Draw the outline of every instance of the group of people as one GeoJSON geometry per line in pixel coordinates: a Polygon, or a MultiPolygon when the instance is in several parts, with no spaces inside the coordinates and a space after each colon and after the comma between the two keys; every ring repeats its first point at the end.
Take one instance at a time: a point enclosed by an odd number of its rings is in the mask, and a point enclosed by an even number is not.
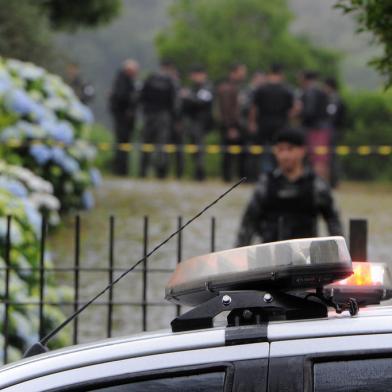
{"type": "MultiPolygon", "coordinates": [[[[339,95],[336,81],[330,78],[320,82],[317,72],[305,71],[300,74],[298,90],[286,83],[283,66],[274,63],[267,72],[255,71],[247,85],[247,66],[241,63],[233,64],[228,71],[227,78],[214,86],[209,80],[207,69],[200,65],[193,66],[182,84],[177,67],[170,61],[162,61],[158,72],[152,73],[141,83],[139,79],[139,64],[133,60],[126,60],[116,76],[110,97],[110,107],[113,117],[117,144],[129,143],[133,136],[137,114],[142,112],[143,120],[140,142],[153,147],[142,149],[138,174],[144,178],[153,166],[158,178],[167,177],[169,167],[169,154],[163,145],[172,144],[177,146],[175,154],[176,176],[181,177],[184,170],[184,144],[191,144],[197,147],[192,153],[194,160],[194,178],[202,181],[205,177],[205,136],[214,129],[220,129],[220,142],[222,149],[222,178],[226,181],[245,176],[255,181],[261,173],[271,171],[276,164],[271,147],[277,134],[288,126],[295,124],[304,130],[309,153],[308,158],[316,173],[328,181],[334,181],[332,169],[334,162],[328,149],[320,153],[316,151],[315,146],[331,147],[336,143],[344,115],[344,106],[339,95]],[[262,153],[254,153],[250,146],[262,146],[262,153]],[[234,145],[242,147],[235,154],[229,147],[234,145]]],[[[114,164],[116,174],[127,175],[129,166],[128,159],[129,152],[116,148],[114,164]]]]}

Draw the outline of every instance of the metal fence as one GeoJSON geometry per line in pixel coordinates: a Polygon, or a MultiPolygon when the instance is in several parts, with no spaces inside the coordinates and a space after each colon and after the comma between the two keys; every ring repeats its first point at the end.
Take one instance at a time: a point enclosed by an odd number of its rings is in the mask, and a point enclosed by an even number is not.
{"type": "MultiPolygon", "coordinates": [[[[45,267],[45,256],[47,241],[48,224],[45,218],[42,219],[40,242],[39,262],[37,267],[23,268],[13,266],[11,262],[12,241],[11,237],[13,218],[8,215],[7,220],[3,257],[5,261],[5,267],[0,268],[0,273],[4,276],[3,321],[3,329],[2,333],[4,337],[3,356],[3,362],[8,363],[8,353],[10,342],[10,315],[11,307],[25,307],[32,306],[37,307],[39,316],[39,338],[43,337],[47,332],[44,327],[45,313],[45,306],[71,307],[75,312],[87,302],[80,300],[80,278],[82,273],[100,272],[107,275],[107,280],[102,282],[102,286],[112,283],[118,275],[123,273],[128,269],[116,267],[115,262],[115,240],[116,220],[114,216],[109,217],[108,245],[107,266],[98,268],[84,267],[81,264],[81,219],[77,214],[74,224],[74,236],[73,265],[68,267],[45,267]],[[34,301],[12,301],[10,294],[11,273],[31,272],[35,273],[37,278],[35,283],[38,287],[39,297],[34,301]],[[72,273],[73,301],[52,302],[46,299],[46,282],[49,274],[72,273]]],[[[143,254],[145,258],[139,267],[131,273],[142,274],[141,301],[114,301],[114,287],[109,290],[105,300],[99,300],[93,304],[107,309],[102,311],[106,318],[106,337],[113,337],[113,311],[115,306],[135,306],[141,308],[143,332],[148,329],[148,312],[151,307],[175,307],[174,313],[180,314],[180,307],[166,302],[148,301],[147,291],[148,287],[148,275],[158,273],[171,273],[172,269],[150,267],[148,258],[149,246],[149,219],[146,215],[143,220],[143,254]]],[[[353,260],[359,260],[363,261],[367,259],[367,222],[362,220],[350,220],[350,250],[353,260]]],[[[215,252],[216,226],[216,219],[212,217],[210,223],[210,250],[215,252]]],[[[182,260],[183,252],[183,240],[181,230],[176,239],[176,259],[178,263],[182,260]]],[[[72,342],[77,345],[79,338],[79,321],[76,317],[72,322],[72,342]]],[[[183,221],[182,217],[178,217],[177,225],[178,229],[182,227],[183,221]]]]}
{"type": "MultiPolygon", "coordinates": [[[[3,318],[3,328],[2,333],[4,338],[3,357],[3,362],[8,363],[8,353],[10,342],[10,312],[13,307],[37,307],[39,316],[39,328],[38,335],[40,339],[48,332],[44,327],[45,315],[45,306],[71,307],[75,312],[87,302],[80,299],[81,285],[80,287],[81,274],[99,272],[107,275],[107,280],[102,282],[102,287],[113,282],[116,277],[125,272],[128,268],[120,268],[115,266],[115,241],[116,219],[113,215],[109,217],[108,226],[109,227],[107,265],[106,267],[83,267],[81,263],[81,217],[76,214],[74,224],[74,244],[73,255],[73,265],[66,267],[57,266],[51,267],[45,266],[45,255],[47,244],[48,225],[46,219],[42,219],[39,257],[38,266],[29,268],[13,266],[11,261],[12,241],[11,237],[13,218],[9,215],[7,219],[3,258],[6,266],[0,268],[0,273],[4,277],[3,318]],[[19,273],[35,273],[35,283],[38,287],[39,297],[33,301],[13,301],[10,296],[11,272],[19,273]],[[73,301],[52,302],[46,299],[47,279],[50,274],[72,273],[73,301]]],[[[175,309],[174,313],[178,315],[181,307],[162,301],[148,301],[147,296],[149,274],[166,273],[171,273],[174,269],[166,268],[155,268],[150,266],[147,256],[149,249],[149,217],[144,216],[143,221],[142,233],[143,261],[131,274],[142,274],[142,286],[141,301],[114,301],[114,287],[109,290],[105,300],[98,300],[92,305],[103,307],[102,314],[106,314],[106,337],[113,337],[113,315],[114,307],[121,306],[135,306],[141,308],[143,332],[148,329],[148,312],[151,307],[170,307],[175,309]]],[[[181,230],[176,239],[176,260],[180,263],[183,253],[183,239],[181,230]]],[[[215,252],[216,225],[214,216],[210,222],[210,250],[215,252]]],[[[76,317],[72,322],[72,342],[77,345],[79,338],[79,321],[76,317]]],[[[179,230],[183,224],[183,218],[178,216],[177,224],[179,230]]]]}

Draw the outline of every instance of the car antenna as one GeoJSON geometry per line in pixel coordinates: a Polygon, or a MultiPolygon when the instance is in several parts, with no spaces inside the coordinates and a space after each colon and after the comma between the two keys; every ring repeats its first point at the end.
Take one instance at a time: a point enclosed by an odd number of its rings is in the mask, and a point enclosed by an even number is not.
{"type": "Polygon", "coordinates": [[[74,319],[101,296],[116,284],[129,273],[135,269],[138,265],[151,256],[159,249],[190,224],[218,202],[224,197],[241,184],[246,181],[246,177],[244,177],[228,189],[212,202],[209,204],[198,213],[190,219],[178,229],[170,235],[145,256],[139,260],[131,267],[125,271],[112,282],[81,307],[65,320],[57,327],[36,343],[35,343],[25,352],[24,357],[25,358],[44,353],[48,351],[46,344],[74,319]]]}

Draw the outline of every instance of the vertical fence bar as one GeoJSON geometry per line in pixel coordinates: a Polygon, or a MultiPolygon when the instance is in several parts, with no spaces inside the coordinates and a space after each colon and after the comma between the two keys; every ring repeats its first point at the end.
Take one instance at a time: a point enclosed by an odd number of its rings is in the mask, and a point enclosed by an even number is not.
{"type": "Polygon", "coordinates": [[[39,274],[39,333],[40,339],[45,336],[44,325],[44,311],[45,277],[44,263],[45,259],[45,251],[46,237],[47,227],[46,216],[42,215],[41,227],[40,250],[39,274]]]}
{"type": "Polygon", "coordinates": [[[10,265],[11,237],[11,216],[7,216],[6,223],[6,235],[4,252],[5,268],[5,281],[4,304],[4,309],[3,332],[4,338],[3,359],[5,365],[8,361],[8,355],[9,333],[9,304],[10,298],[9,294],[10,272],[10,265]]]}
{"type": "MultiPolygon", "coordinates": [[[[182,259],[182,242],[183,244],[182,237],[182,231],[180,231],[177,236],[177,263],[180,263],[182,259]]],[[[178,218],[177,229],[179,230],[182,226],[182,218],[180,215],[178,218]]],[[[180,305],[177,305],[176,308],[176,312],[177,316],[179,316],[181,312],[181,308],[180,305]]]]}
{"type": "Polygon", "coordinates": [[[147,216],[144,216],[143,227],[143,257],[145,258],[143,262],[143,284],[142,291],[143,289],[142,298],[142,315],[143,331],[147,331],[147,283],[148,265],[148,261],[146,257],[148,252],[148,238],[149,224],[149,220],[147,216]]]}
{"type": "Polygon", "coordinates": [[[368,227],[368,221],[364,219],[350,219],[349,245],[351,257],[353,261],[359,261],[366,262],[368,258],[367,257],[368,227]]]}
{"type": "MultiPolygon", "coordinates": [[[[80,269],[79,271],[80,263],[80,216],[76,214],[75,221],[75,238],[74,261],[74,312],[78,311],[79,295],[79,287],[80,269]]],[[[77,344],[78,340],[78,317],[75,317],[73,324],[73,344],[77,344]]]]}
{"type": "Polygon", "coordinates": [[[211,252],[215,252],[216,244],[215,245],[216,233],[216,221],[215,217],[212,217],[211,220],[211,244],[210,248],[211,252]]]}
{"type": "MultiPolygon", "coordinates": [[[[109,278],[109,284],[113,284],[113,279],[114,257],[114,238],[115,220],[114,216],[110,216],[109,223],[109,272],[108,270],[109,278]]],[[[107,337],[111,338],[112,334],[112,330],[113,310],[113,288],[110,288],[109,291],[108,317],[107,330],[107,337]]]]}

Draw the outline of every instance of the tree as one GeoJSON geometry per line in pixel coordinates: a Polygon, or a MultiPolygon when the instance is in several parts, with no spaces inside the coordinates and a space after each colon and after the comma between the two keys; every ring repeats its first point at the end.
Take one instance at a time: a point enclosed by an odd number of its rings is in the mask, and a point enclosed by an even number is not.
{"type": "Polygon", "coordinates": [[[122,1],[118,0],[45,0],[40,4],[48,12],[48,16],[52,26],[55,29],[60,29],[73,30],[80,27],[96,27],[107,23],[117,16],[118,16],[121,9],[122,1]]]}
{"type": "Polygon", "coordinates": [[[55,30],[74,30],[81,27],[96,27],[112,20],[119,12],[122,4],[121,0],[20,0],[16,1],[0,0],[0,56],[16,58],[25,61],[30,61],[50,69],[56,68],[62,54],[56,53],[52,43],[53,34],[55,30]]]}
{"type": "Polygon", "coordinates": [[[251,70],[268,67],[271,63],[276,62],[284,64],[292,76],[301,69],[306,68],[319,69],[322,73],[337,76],[337,69],[338,57],[335,52],[317,48],[304,38],[295,37],[289,33],[289,27],[292,17],[285,0],[266,1],[262,0],[177,0],[170,9],[172,23],[158,35],[156,42],[160,57],[168,57],[176,61],[181,70],[186,70],[193,62],[202,63],[208,67],[213,78],[220,78],[226,74],[228,65],[237,61],[242,61],[248,65],[251,70]]]}
{"type": "Polygon", "coordinates": [[[19,1],[0,0],[0,55],[5,57],[16,58],[25,61],[31,61],[41,65],[49,63],[53,60],[53,49],[51,45],[51,32],[48,21],[39,8],[30,0],[17,0],[19,1]]]}
{"type": "Polygon", "coordinates": [[[392,4],[390,0],[337,0],[336,7],[341,9],[346,13],[354,14],[358,22],[358,32],[369,31],[373,33],[375,41],[384,48],[384,53],[380,56],[373,59],[371,63],[386,79],[388,87],[392,86],[392,4]]]}

